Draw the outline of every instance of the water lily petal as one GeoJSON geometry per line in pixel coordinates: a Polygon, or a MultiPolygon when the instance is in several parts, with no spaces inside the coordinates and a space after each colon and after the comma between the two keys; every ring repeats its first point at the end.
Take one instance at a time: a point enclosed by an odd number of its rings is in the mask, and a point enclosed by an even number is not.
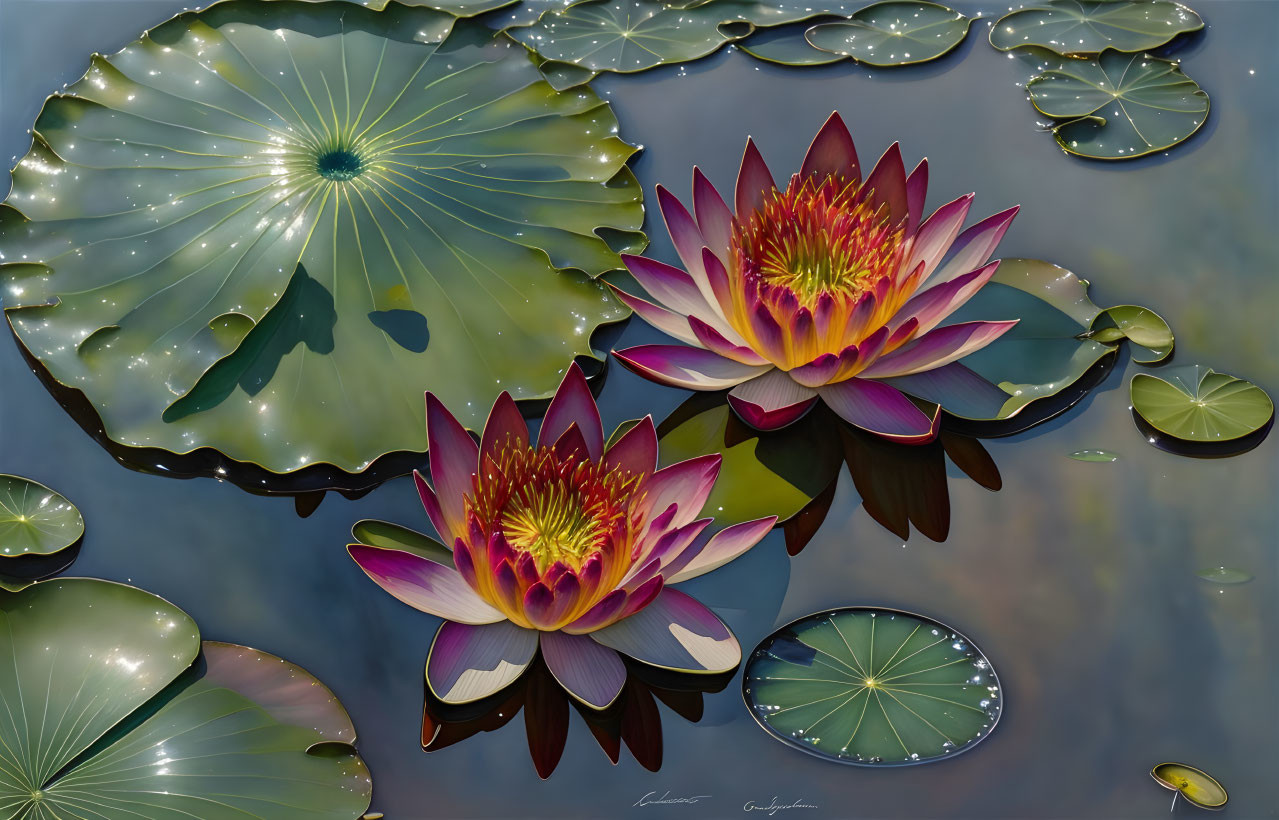
{"type": "Polygon", "coordinates": [[[603,455],[604,441],[601,418],[594,398],[584,375],[577,363],[573,362],[569,367],[545,414],[539,434],[539,445],[547,446],[556,441],[571,425],[576,424],[582,434],[591,460],[597,460],[603,455]]]}
{"type": "Polygon", "coordinates": [[[887,379],[882,381],[910,395],[941,406],[949,412],[968,418],[995,418],[1011,397],[997,386],[968,368],[961,361],[907,376],[887,379]]]}
{"type": "Polygon", "coordinates": [[[695,390],[716,390],[728,388],[761,374],[771,368],[771,365],[753,366],[730,360],[712,352],[698,348],[668,345],[642,345],[613,353],[627,368],[646,378],[666,385],[695,390]]]}
{"type": "Polygon", "coordinates": [[[736,668],[741,659],[740,646],[730,630],[707,608],[688,595],[665,587],[652,603],[635,614],[610,626],[592,633],[590,637],[602,644],[647,664],[673,670],[708,673],[725,672],[736,668]]]}
{"type": "Polygon", "coordinates": [[[455,569],[446,567],[405,551],[354,544],[348,546],[348,552],[368,577],[397,599],[419,610],[452,621],[468,624],[486,624],[504,620],[505,616],[478,596],[455,569]]]}
{"type": "Polygon", "coordinates": [[[925,280],[936,269],[959,234],[975,195],[968,194],[940,207],[923,223],[915,237],[907,266],[912,269],[922,263],[925,267],[922,275],[925,280]]]}
{"type": "Polygon", "coordinates": [[[441,626],[434,639],[428,656],[426,678],[433,694],[445,703],[458,704],[473,702],[494,694],[515,681],[531,663],[538,646],[538,633],[515,625],[508,621],[479,626],[446,622],[441,626]]]}
{"type": "Polygon", "coordinates": [[[950,248],[949,257],[931,279],[933,286],[949,281],[956,277],[969,272],[985,264],[990,258],[1019,210],[1018,205],[984,219],[965,230],[955,239],[950,248]]]}
{"type": "Polygon", "coordinates": [[[429,464],[434,489],[446,530],[439,533],[443,540],[450,542],[456,537],[465,534],[464,503],[463,496],[473,490],[473,479],[478,466],[478,446],[465,429],[433,394],[428,392],[426,396],[426,414],[429,464]]]}
{"type": "Polygon", "coordinates": [[[641,555],[640,561],[623,580],[623,588],[633,592],[659,574],[667,578],[694,557],[690,554],[687,560],[680,560],[684,553],[692,547],[709,525],[713,522],[713,518],[703,518],[663,534],[655,543],[651,541],[645,545],[647,551],[641,555]]]}
{"type": "Polygon", "coordinates": [[[674,312],[627,293],[611,283],[606,283],[618,298],[650,325],[672,337],[688,344],[696,345],[700,344],[689,326],[686,315],[674,312]]]}
{"type": "Polygon", "coordinates": [[[865,181],[862,190],[876,210],[884,205],[888,205],[890,224],[894,225],[906,219],[909,212],[905,183],[906,178],[904,165],[898,143],[894,142],[881,157],[865,181]]]}
{"type": "Polygon", "coordinates": [[[702,249],[707,246],[707,241],[701,232],[696,221],[680,200],[661,184],[655,187],[661,213],[676,250],[688,273],[697,285],[703,296],[710,303],[711,299],[702,263],[702,249]]]}
{"type": "Polygon", "coordinates": [[[585,634],[596,630],[614,622],[620,615],[629,596],[624,590],[615,589],[590,608],[586,613],[561,630],[570,634],[585,634]]]}
{"type": "Polygon", "coordinates": [[[766,195],[776,189],[772,175],[753,140],[748,138],[735,186],[735,208],[738,220],[744,220],[753,212],[762,208],[766,195]]]}
{"type": "Polygon", "coordinates": [[[786,362],[786,335],[780,324],[767,305],[757,299],[748,310],[748,319],[752,333],[755,339],[757,351],[772,362],[786,362]]]}
{"type": "Polygon", "coordinates": [[[586,460],[589,456],[589,450],[584,436],[577,424],[573,423],[551,446],[558,458],[562,460],[566,460],[573,457],[579,460],[586,460]]]}
{"type": "MultiPolygon", "coordinates": [[[[722,461],[720,454],[710,454],[689,459],[666,467],[654,473],[645,485],[646,492],[645,509],[650,513],[667,510],[673,504],[678,508],[671,520],[670,527],[682,527],[693,521],[700,513],[717,479],[722,461]]],[[[662,533],[658,532],[652,535],[659,537],[662,533]]]]}
{"type": "MultiPolygon", "coordinates": [[[[726,267],[719,257],[708,248],[703,248],[703,264],[713,297],[718,303],[724,316],[734,310],[734,303],[732,289],[726,267]]],[[[734,330],[725,336],[737,343],[745,344],[740,334],[734,330]]]]}
{"type": "Polygon", "coordinates": [[[858,378],[854,378],[820,388],[819,393],[828,406],[844,419],[855,426],[884,437],[908,443],[923,443],[935,438],[940,417],[940,411],[931,419],[898,390],[881,382],[858,378]]]}
{"type": "Polygon", "coordinates": [[[530,440],[527,425],[514,400],[507,391],[503,391],[496,400],[487,419],[481,438],[480,454],[493,456],[502,445],[509,442],[514,448],[526,447],[530,440]]]}
{"type": "Polygon", "coordinates": [[[696,316],[719,329],[727,324],[719,317],[717,310],[708,301],[698,284],[688,272],[649,258],[622,253],[621,258],[629,271],[655,301],[675,313],[696,316]]]}
{"type": "Polygon", "coordinates": [[[616,652],[583,635],[574,635],[561,632],[542,632],[540,638],[542,654],[549,669],[559,683],[574,697],[592,709],[601,710],[612,704],[620,693],[627,677],[626,667],[616,652]]]}
{"type": "Polygon", "coordinates": [[[806,413],[817,401],[816,391],[795,381],[789,374],[778,369],[773,369],[751,380],[735,386],[728,395],[728,402],[741,419],[754,428],[762,430],[776,430],[795,422],[806,413]]]}
{"type": "Polygon", "coordinates": [[[426,480],[418,470],[414,470],[413,475],[417,491],[429,519],[446,546],[451,543],[452,538],[435,493],[426,480]]]}
{"type": "Polygon", "coordinates": [[[689,561],[669,575],[666,584],[675,584],[707,573],[734,560],[755,545],[773,528],[777,521],[776,515],[730,526],[713,535],[689,561]]]}
{"type": "Polygon", "coordinates": [[[921,160],[907,178],[906,183],[906,192],[908,215],[905,232],[906,237],[914,235],[920,225],[925,204],[928,181],[928,162],[926,158],[921,160]]]}
{"type": "Polygon", "coordinates": [[[767,365],[771,366],[768,361],[757,354],[748,346],[735,344],[712,327],[693,316],[689,316],[687,322],[697,339],[699,346],[731,360],[754,366],[767,365]]]}
{"type": "Polygon", "coordinates": [[[934,329],[880,358],[863,370],[860,375],[866,378],[883,378],[907,375],[942,366],[960,358],[991,343],[1017,324],[1017,320],[992,322],[988,321],[966,322],[934,329]]]}
{"type": "Polygon", "coordinates": [[[852,136],[839,114],[835,111],[827,120],[812,142],[804,158],[800,172],[800,177],[817,177],[816,183],[828,175],[836,175],[850,182],[860,180],[857,156],[852,136]]]}
{"type": "Polygon", "coordinates": [[[605,452],[604,462],[611,470],[624,470],[637,474],[651,474],[656,468],[658,452],[658,440],[651,414],[642,419],[613,443],[605,452]]]}
{"type": "Polygon", "coordinates": [[[699,227],[709,249],[722,259],[727,254],[731,241],[733,215],[721,195],[696,165],[693,170],[693,201],[694,213],[699,227]]]}
{"type": "Polygon", "coordinates": [[[910,298],[894,318],[892,328],[913,317],[917,323],[916,333],[923,334],[934,328],[964,304],[986,284],[998,269],[999,260],[923,291],[910,298]]]}

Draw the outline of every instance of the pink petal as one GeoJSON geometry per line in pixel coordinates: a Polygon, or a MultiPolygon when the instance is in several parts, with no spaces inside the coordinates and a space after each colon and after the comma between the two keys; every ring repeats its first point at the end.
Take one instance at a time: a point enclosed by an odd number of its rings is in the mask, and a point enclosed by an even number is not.
{"type": "Polygon", "coordinates": [[[776,430],[795,422],[806,413],[817,402],[817,392],[811,388],[800,384],[784,371],[773,369],[762,375],[733,387],[728,396],[729,404],[742,420],[756,429],[765,430],[776,430]]]}
{"type": "Polygon", "coordinates": [[[730,360],[709,351],[697,348],[671,345],[642,345],[613,353],[627,368],[646,378],[666,385],[695,390],[717,390],[731,387],[769,370],[772,365],[754,366],[730,360]]]}
{"type": "Polygon", "coordinates": [[[1019,205],[982,220],[964,231],[952,243],[949,257],[933,278],[934,283],[939,284],[971,271],[985,264],[990,258],[1019,210],[1019,205]]]}
{"type": "Polygon", "coordinates": [[[996,272],[999,264],[997,260],[979,269],[965,274],[948,281],[938,284],[919,293],[906,302],[893,320],[894,324],[913,318],[917,323],[916,333],[923,334],[934,328],[964,304],[984,286],[996,272]]]}
{"type": "Polygon", "coordinates": [[[928,180],[928,163],[926,158],[921,161],[906,179],[906,193],[908,213],[905,236],[913,236],[920,224],[925,205],[928,180]]]}
{"type": "Polygon", "coordinates": [[[606,283],[617,298],[637,314],[647,323],[666,334],[688,344],[699,344],[690,329],[685,315],[676,313],[625,292],[611,283],[606,283]]]}
{"type": "Polygon", "coordinates": [[[977,374],[960,362],[953,363],[904,377],[885,379],[884,383],[924,400],[939,405],[949,412],[966,418],[981,419],[996,418],[1011,396],[994,384],[977,374]]]}
{"type": "Polygon", "coordinates": [[[478,465],[479,447],[462,426],[433,394],[428,392],[426,396],[426,413],[430,469],[435,493],[447,531],[440,531],[441,538],[447,542],[465,534],[464,507],[463,496],[474,492],[474,478],[478,465]]]}
{"type": "Polygon", "coordinates": [[[488,625],[474,626],[446,622],[441,626],[433,641],[427,661],[426,678],[433,694],[445,703],[458,704],[473,702],[496,693],[515,681],[525,670],[535,655],[538,645],[537,632],[519,627],[507,621],[488,625]]]}
{"type": "Polygon", "coordinates": [[[827,175],[836,175],[851,183],[860,179],[857,156],[853,140],[849,131],[839,114],[835,111],[828,119],[815,137],[804,158],[800,173],[800,177],[816,177],[815,181],[820,183],[827,175]]]}
{"type": "Polygon", "coordinates": [[[911,247],[911,254],[906,267],[912,269],[920,264],[924,265],[923,278],[927,279],[937,267],[958,235],[969,210],[974,197],[970,193],[942,206],[928,218],[920,228],[911,247]]]}
{"type": "Polygon", "coordinates": [[[502,445],[509,443],[519,450],[529,445],[529,435],[527,425],[514,400],[507,391],[503,391],[496,400],[486,422],[481,439],[480,453],[493,457],[502,445]]]}
{"type": "Polygon", "coordinates": [[[1017,324],[1017,320],[996,322],[976,321],[961,323],[935,329],[909,342],[902,347],[878,359],[859,374],[866,378],[884,378],[909,375],[948,364],[991,343],[1017,324]]]}
{"type": "Polygon", "coordinates": [[[479,597],[454,568],[446,567],[405,551],[379,548],[365,545],[353,544],[348,547],[348,552],[368,577],[397,599],[419,610],[452,621],[469,624],[484,624],[505,620],[504,615],[479,597]]]}
{"type": "Polygon", "coordinates": [[[752,366],[766,365],[771,366],[768,361],[759,356],[748,346],[736,344],[726,338],[714,328],[691,315],[687,321],[696,338],[699,346],[726,358],[752,366]]]}
{"type": "Polygon", "coordinates": [[[874,209],[878,210],[882,205],[888,205],[890,224],[895,225],[908,217],[908,205],[905,184],[905,170],[898,143],[893,143],[876,164],[864,183],[863,188],[874,209]]]}
{"type": "Polygon", "coordinates": [[[715,484],[722,461],[722,455],[710,454],[682,461],[659,470],[651,476],[645,486],[646,494],[645,509],[650,513],[667,510],[672,504],[678,507],[669,525],[673,527],[682,527],[693,521],[700,513],[715,484]]]}
{"type": "Polygon", "coordinates": [[[733,215],[720,194],[704,175],[698,167],[693,168],[693,204],[695,217],[708,248],[718,255],[726,254],[731,243],[731,236],[733,215]]]}
{"type": "Polygon", "coordinates": [[[555,441],[572,425],[576,424],[583,436],[591,460],[597,460],[603,455],[604,439],[600,415],[595,401],[581,368],[574,361],[569,367],[545,414],[539,434],[539,445],[546,446],[555,441]]]}
{"type": "Polygon", "coordinates": [[[590,637],[557,632],[541,632],[540,640],[542,655],[549,669],[559,683],[574,697],[592,709],[601,710],[612,704],[620,693],[627,677],[627,670],[617,653],[599,644],[590,637]]]}
{"type": "Polygon", "coordinates": [[[624,470],[637,474],[651,474],[656,468],[658,452],[658,440],[651,415],[642,419],[613,443],[605,452],[604,463],[610,470],[624,470]]]}
{"type": "Polygon", "coordinates": [[[629,596],[624,590],[616,589],[605,596],[585,613],[570,624],[561,630],[570,634],[586,634],[614,622],[623,610],[629,596]]]}
{"type": "Polygon", "coordinates": [[[563,460],[567,460],[572,457],[579,461],[588,459],[589,453],[585,438],[578,426],[574,422],[551,446],[558,457],[563,460]]]}
{"type": "Polygon", "coordinates": [[[757,341],[757,351],[771,361],[785,361],[786,355],[786,338],[781,326],[766,305],[757,299],[748,311],[748,319],[752,331],[757,341]]]}
{"type": "Polygon", "coordinates": [[[693,217],[679,200],[663,186],[658,184],[656,190],[659,206],[672,241],[691,278],[699,285],[704,297],[708,296],[708,288],[702,286],[705,279],[704,271],[702,267],[702,249],[708,244],[693,217]]]}
{"type": "MultiPolygon", "coordinates": [[[[733,310],[733,294],[727,270],[720,258],[708,248],[703,248],[703,265],[712,295],[719,305],[721,315],[726,315],[733,310]]],[[[739,334],[735,332],[726,335],[731,339],[744,343],[739,334]]]]}
{"type": "Polygon", "coordinates": [[[418,470],[414,470],[413,474],[415,485],[424,508],[433,526],[445,544],[451,543],[453,536],[445,520],[437,498],[433,490],[418,470]]]}
{"type": "Polygon", "coordinates": [[[940,413],[931,419],[895,388],[873,380],[854,378],[821,388],[819,392],[826,404],[842,418],[855,426],[884,437],[907,443],[923,443],[935,439],[940,413]]]}
{"type": "Polygon", "coordinates": [[[604,645],[645,663],[667,669],[707,673],[725,672],[736,668],[741,659],[740,646],[728,628],[707,608],[689,596],[665,587],[653,602],[632,616],[591,634],[591,638],[604,645]]]}
{"type": "Polygon", "coordinates": [[[788,375],[796,382],[806,387],[817,388],[834,380],[839,372],[850,369],[859,358],[859,346],[850,344],[838,354],[825,353],[806,364],[788,371],[788,375]]]}
{"type": "Polygon", "coordinates": [[[667,532],[658,539],[655,545],[650,542],[643,557],[643,564],[636,567],[623,580],[624,587],[629,591],[633,591],[650,580],[660,572],[664,577],[676,571],[683,563],[679,559],[698,539],[703,532],[712,522],[712,518],[703,518],[667,532]]]}
{"type": "Polygon", "coordinates": [[[713,535],[692,560],[668,577],[666,584],[675,584],[707,573],[734,560],[755,545],[773,528],[777,521],[777,515],[733,525],[713,535]]]}
{"type": "Polygon", "coordinates": [[[679,314],[696,316],[718,328],[723,322],[690,274],[678,268],[644,257],[624,253],[621,257],[629,271],[654,300],[667,309],[679,314]]]}
{"type": "Polygon", "coordinates": [[[765,200],[765,195],[775,190],[776,186],[769,170],[753,140],[748,138],[736,183],[735,196],[735,206],[737,219],[746,220],[753,212],[761,209],[765,200]]]}

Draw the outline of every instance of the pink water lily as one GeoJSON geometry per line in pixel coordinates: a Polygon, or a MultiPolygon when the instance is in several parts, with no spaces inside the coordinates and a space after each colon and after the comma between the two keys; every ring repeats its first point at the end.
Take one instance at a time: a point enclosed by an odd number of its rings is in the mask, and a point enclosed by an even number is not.
{"type": "Polygon", "coordinates": [[[418,609],[445,619],[432,644],[425,673],[432,692],[445,703],[466,703],[492,695],[517,679],[540,651],[550,671],[571,695],[596,710],[614,702],[627,677],[620,653],[658,667],[704,673],[728,672],[740,662],[740,647],[729,629],[706,607],[670,586],[713,570],[750,549],[776,524],[776,516],[743,523],[710,534],[712,519],[698,517],[719,473],[720,456],[705,456],[657,469],[658,441],[650,416],[605,444],[599,412],[581,370],[574,363],[551,401],[535,443],[512,397],[504,391],[491,410],[479,445],[430,392],[426,395],[431,482],[415,472],[417,488],[432,524],[453,551],[451,567],[443,556],[356,544],[347,549],[366,574],[396,598],[418,609]]]}
{"type": "Polygon", "coordinates": [[[908,176],[896,143],[863,178],[851,135],[837,112],[829,118],[809,148],[800,170],[783,190],[778,188],[753,141],[748,140],[736,183],[734,212],[699,170],[694,168],[692,212],[660,185],[658,201],[684,269],[639,256],[623,256],[627,267],[652,298],[651,302],[615,288],[620,298],[650,324],[688,345],[644,345],[614,352],[628,368],[656,382],[696,390],[730,389],[728,400],[741,419],[760,430],[778,429],[799,419],[820,399],[852,425],[893,440],[919,444],[936,437],[940,415],[938,399],[972,388],[985,392],[991,387],[958,361],[1001,337],[1016,321],[943,322],[991,279],[999,263],[988,261],[1018,210],[1013,207],[962,230],[974,195],[962,196],[923,219],[928,163],[924,159],[908,176]]]}

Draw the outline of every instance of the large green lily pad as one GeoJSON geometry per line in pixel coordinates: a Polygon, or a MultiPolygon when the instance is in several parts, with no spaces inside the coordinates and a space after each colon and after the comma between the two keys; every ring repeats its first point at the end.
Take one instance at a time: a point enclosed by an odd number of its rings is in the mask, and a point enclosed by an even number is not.
{"type": "Polygon", "coordinates": [[[885,0],[858,10],[847,22],[833,22],[816,25],[807,31],[805,38],[815,48],[852,58],[864,64],[876,66],[895,66],[915,64],[937,59],[956,48],[968,34],[971,19],[943,5],[915,0],[885,0]]]}
{"type": "Polygon", "coordinates": [[[548,397],[573,356],[592,356],[591,331],[627,314],[591,276],[621,266],[615,251],[643,246],[641,190],[625,163],[636,150],[617,137],[618,122],[607,104],[585,87],[558,93],[545,82],[524,49],[467,26],[443,43],[422,41],[452,27],[452,18],[430,9],[400,7],[377,13],[345,3],[235,2],[176,18],[109,58],[95,57],[87,76],[49,100],[36,123],[32,149],[14,170],[14,191],[0,211],[0,238],[7,259],[0,272],[8,317],[20,341],[57,381],[86,395],[114,443],[186,453],[205,447],[280,474],[323,463],[356,474],[384,453],[426,450],[422,391],[431,389],[468,424],[479,427],[495,395],[505,388],[520,400],[548,397]]]}
{"type": "Polygon", "coordinates": [[[889,609],[853,607],[815,614],[787,625],[763,641],[747,660],[743,678],[744,699],[757,723],[785,744],[828,760],[855,765],[890,766],[924,763],[951,757],[974,747],[992,731],[1001,713],[1001,686],[989,661],[968,639],[941,623],[923,617],[889,609]]]}
{"type": "Polygon", "coordinates": [[[0,474],[0,556],[11,557],[27,555],[50,555],[74,545],[84,535],[84,521],[78,509],[59,493],[33,480],[17,476],[0,474]]]}
{"type": "Polygon", "coordinates": [[[1223,373],[1218,373],[1203,365],[1189,365],[1154,374],[1138,373],[1131,379],[1130,392],[1133,411],[1160,433],[1182,441],[1198,443],[1227,442],[1254,434],[1270,423],[1274,414],[1274,403],[1264,390],[1249,382],[1223,373]]]}
{"type": "Polygon", "coordinates": [[[657,66],[689,61],[711,54],[726,43],[747,36],[758,27],[777,26],[825,15],[849,15],[857,5],[833,0],[815,4],[801,0],[718,0],[682,8],[655,0],[593,0],[544,14],[531,26],[510,29],[506,33],[546,59],[598,71],[629,73],[646,70],[657,66]]]}
{"type": "Polygon", "coordinates": [[[241,820],[245,817],[354,819],[368,807],[371,789],[367,770],[348,744],[355,740],[349,720],[330,692],[301,669],[259,651],[225,644],[205,644],[203,655],[195,623],[172,604],[136,588],[94,579],[60,579],[38,583],[18,593],[0,595],[0,653],[8,657],[0,674],[0,695],[11,719],[0,724],[0,809],[15,819],[91,817],[145,817],[149,820],[241,820]]]}
{"type": "Polygon", "coordinates": [[[1135,52],[1156,48],[1181,34],[1203,29],[1203,21],[1194,11],[1178,3],[1167,0],[1047,0],[1020,8],[1001,17],[991,28],[989,38],[992,45],[1001,51],[1030,46],[1045,48],[1059,54],[1094,54],[1110,48],[1125,52],[1135,52]]]}
{"type": "Polygon", "coordinates": [[[949,415],[974,422],[1005,422],[1017,416],[1033,403],[1058,396],[1079,382],[1095,365],[1116,355],[1116,347],[1125,337],[1123,328],[1131,328],[1140,341],[1156,347],[1136,349],[1142,361],[1155,361],[1170,354],[1174,342],[1165,322],[1150,310],[1133,306],[1104,309],[1094,304],[1088,294],[1088,282],[1063,268],[1041,260],[1005,258],[991,281],[947,321],[1019,319],[1019,323],[990,346],[964,357],[961,364],[970,379],[963,385],[940,383],[929,372],[888,381],[915,396],[941,404],[949,415]]]}
{"type": "Polygon", "coordinates": [[[1042,114],[1062,121],[1052,128],[1058,143],[1068,153],[1095,159],[1129,159],[1165,150],[1192,136],[1206,121],[1210,106],[1208,95],[1172,61],[1107,49],[1095,59],[1065,59],[1058,65],[1032,78],[1026,87],[1033,105],[1042,114]]]}

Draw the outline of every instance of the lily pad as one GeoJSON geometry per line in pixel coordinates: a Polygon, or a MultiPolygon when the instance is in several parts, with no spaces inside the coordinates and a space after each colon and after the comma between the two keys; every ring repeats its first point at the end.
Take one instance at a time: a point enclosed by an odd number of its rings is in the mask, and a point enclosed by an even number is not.
{"type": "Polygon", "coordinates": [[[86,77],[50,99],[36,123],[32,149],[15,168],[13,193],[0,211],[0,238],[7,260],[0,270],[7,315],[20,341],[56,381],[86,395],[112,442],[185,454],[205,447],[281,475],[319,464],[358,474],[383,454],[426,450],[422,390],[430,389],[477,428],[496,393],[506,389],[519,399],[547,398],[574,356],[592,356],[591,331],[627,314],[591,276],[621,266],[616,251],[642,248],[642,194],[626,164],[635,149],[617,137],[618,122],[607,104],[585,87],[558,94],[546,83],[524,50],[486,31],[478,44],[474,27],[462,27],[443,44],[419,41],[447,16],[433,10],[392,5],[383,13],[345,4],[248,3],[232,0],[170,21],[111,57],[95,57],[86,77]]]}
{"type": "Polygon", "coordinates": [[[718,478],[704,509],[715,518],[715,526],[726,526],[776,514],[780,523],[796,515],[837,478],[842,456],[833,424],[824,428],[821,413],[815,412],[779,431],[765,433],[746,427],[728,405],[723,393],[702,393],[692,396],[659,425],[659,462],[665,466],[699,456],[718,453],[724,457],[718,478]]]}
{"type": "Polygon", "coordinates": [[[759,29],[747,38],[737,43],[737,48],[755,58],[771,63],[794,66],[810,66],[830,64],[842,61],[845,56],[814,48],[805,37],[806,31],[813,27],[810,21],[759,29]]]}
{"type": "Polygon", "coordinates": [[[1208,569],[1200,570],[1196,575],[1201,579],[1217,585],[1228,585],[1243,584],[1253,580],[1254,576],[1243,570],[1221,566],[1208,569]]]}
{"type": "Polygon", "coordinates": [[[1069,457],[1078,461],[1102,463],[1110,463],[1120,460],[1117,454],[1103,450],[1093,449],[1085,449],[1070,453],[1069,457]]]}
{"type": "Polygon", "coordinates": [[[84,534],[84,521],[78,509],[62,495],[38,482],[18,476],[0,474],[0,557],[12,557],[28,555],[50,555],[76,544],[84,534]]]}
{"type": "Polygon", "coordinates": [[[1165,0],[1048,0],[1020,8],[1001,17],[991,28],[989,38],[992,45],[1001,51],[1030,46],[1044,48],[1063,55],[1094,54],[1110,48],[1125,52],[1134,52],[1157,48],[1181,34],[1203,29],[1203,21],[1194,11],[1178,3],[1165,0]]]}
{"type": "Polygon", "coordinates": [[[355,740],[349,720],[330,692],[299,668],[257,650],[216,643],[201,645],[195,623],[172,604],[134,587],[92,579],[56,579],[0,597],[0,653],[9,656],[0,675],[0,691],[13,719],[0,727],[0,803],[14,819],[95,816],[232,820],[252,816],[348,820],[368,809],[371,791],[367,769],[348,744],[355,740]]]}
{"type": "Polygon", "coordinates": [[[1088,283],[1070,271],[1042,260],[1004,258],[992,280],[950,318],[950,322],[1018,318],[1018,324],[988,347],[966,356],[961,364],[948,369],[946,379],[927,373],[890,380],[895,386],[922,399],[941,404],[951,417],[978,424],[967,432],[1008,434],[1044,420],[1043,413],[1025,413],[1024,425],[1011,422],[1037,401],[1055,413],[1086,395],[1083,378],[1096,366],[1113,361],[1123,333],[1096,338],[1093,334],[1100,324],[1112,329],[1116,326],[1088,295],[1088,283]],[[999,422],[998,428],[983,429],[984,423],[999,422]]]}
{"type": "Polygon", "coordinates": [[[1129,159],[1165,150],[1192,136],[1206,121],[1210,105],[1208,95],[1173,62],[1143,54],[1129,54],[1109,49],[1094,59],[1064,59],[1062,64],[1032,78],[1026,85],[1032,103],[1041,114],[1063,121],[1052,128],[1059,145],[1068,153],[1090,158],[1110,160],[1129,159]]]}
{"type": "Polygon", "coordinates": [[[827,760],[863,766],[896,766],[926,763],[951,757],[975,747],[993,731],[1001,713],[1001,688],[990,662],[968,639],[943,624],[921,616],[884,608],[850,607],[812,615],[781,628],[761,643],[748,659],[743,676],[744,698],[753,717],[767,732],[788,745],[827,760]]]}
{"type": "Polygon", "coordinates": [[[956,48],[966,37],[972,20],[946,6],[913,0],[887,0],[873,4],[854,13],[848,21],[826,23],[814,26],[805,35],[809,43],[816,48],[849,57],[871,66],[897,66],[915,64],[937,59],[956,48]]]}
{"type": "Polygon", "coordinates": [[[546,13],[556,11],[560,11],[587,0],[522,0],[513,4],[506,4],[501,13],[486,19],[486,23],[494,30],[505,30],[510,28],[531,25],[546,13]]]}
{"type": "Polygon", "coordinates": [[[1221,784],[1208,774],[1196,768],[1181,763],[1162,763],[1151,770],[1152,777],[1164,787],[1176,791],[1183,797],[1194,805],[1208,809],[1219,809],[1225,805],[1228,799],[1227,792],[1221,784]]]}
{"type": "Polygon", "coordinates": [[[1274,404],[1264,390],[1251,383],[1200,365],[1190,365],[1155,374],[1139,373],[1132,378],[1130,388],[1133,411],[1158,432],[1185,442],[1210,443],[1230,441],[1254,434],[1268,425],[1274,416],[1274,404]]]}
{"type": "Polygon", "coordinates": [[[690,61],[711,54],[726,43],[746,37],[758,27],[777,26],[821,16],[851,14],[856,5],[835,0],[815,4],[801,0],[717,0],[680,9],[657,0],[594,0],[542,15],[534,25],[509,29],[506,33],[546,59],[600,71],[632,73],[662,65],[690,61]]]}

